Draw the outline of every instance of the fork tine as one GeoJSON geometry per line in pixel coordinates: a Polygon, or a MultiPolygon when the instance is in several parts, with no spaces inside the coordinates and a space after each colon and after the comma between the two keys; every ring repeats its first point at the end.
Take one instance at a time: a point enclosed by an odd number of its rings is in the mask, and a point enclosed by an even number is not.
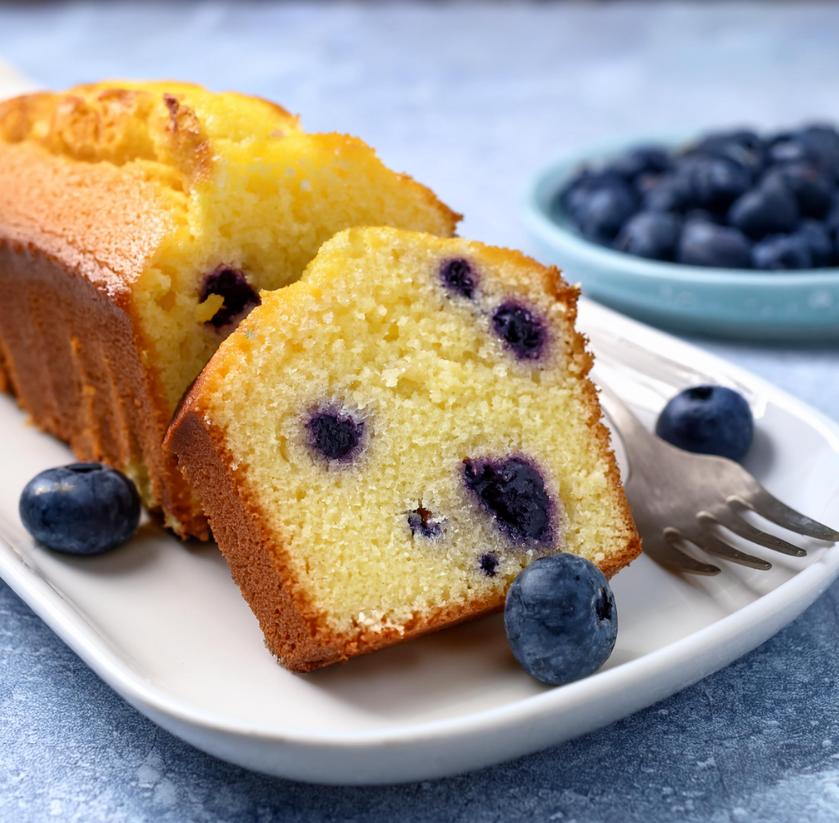
{"type": "Polygon", "coordinates": [[[762,531],[756,528],[741,518],[732,514],[727,510],[717,510],[712,514],[706,511],[700,512],[697,517],[704,527],[710,529],[715,525],[721,526],[741,537],[766,548],[794,557],[803,557],[807,554],[805,550],[780,538],[762,531]]]}
{"type": "Polygon", "coordinates": [[[788,506],[773,496],[755,481],[755,487],[749,494],[744,497],[735,496],[728,499],[728,503],[733,508],[740,507],[752,510],[761,516],[791,531],[807,536],[833,543],[839,542],[839,532],[809,517],[788,506]]]}
{"type": "Polygon", "coordinates": [[[645,534],[642,539],[643,552],[659,563],[666,566],[677,570],[699,575],[712,576],[720,573],[721,569],[716,566],[698,561],[671,544],[662,539],[661,535],[649,536],[645,534]]]}
{"type": "Polygon", "coordinates": [[[771,564],[759,558],[740,551],[707,532],[702,531],[698,529],[685,532],[672,528],[666,528],[664,534],[672,546],[674,542],[687,541],[712,554],[741,565],[760,570],[766,571],[772,568],[771,564]]]}

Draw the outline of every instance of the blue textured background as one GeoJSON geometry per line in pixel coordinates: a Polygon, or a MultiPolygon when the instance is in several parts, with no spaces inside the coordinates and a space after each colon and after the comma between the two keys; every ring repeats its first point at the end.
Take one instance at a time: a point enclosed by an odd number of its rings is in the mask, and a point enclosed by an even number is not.
{"type": "MultiPolygon", "coordinates": [[[[52,88],[109,76],[176,77],[273,97],[303,115],[308,128],[355,132],[376,146],[386,161],[434,187],[445,201],[467,214],[463,235],[528,249],[517,208],[524,182],[550,155],[566,147],[613,134],[742,122],[781,126],[812,117],[839,121],[839,9],[826,4],[370,4],[227,4],[0,5],[0,55],[52,88]]],[[[149,723],[100,682],[7,588],[0,583],[0,820],[18,823],[47,820],[117,823],[140,821],[489,821],[527,820],[571,823],[683,821],[805,823],[839,820],[838,584],[787,630],[746,658],[675,697],[603,731],[535,756],[465,777],[401,787],[356,789],[310,787],[252,774],[199,753],[149,723]]],[[[780,346],[702,341],[707,346],[772,380],[832,415],[839,416],[838,347],[780,346]]]]}

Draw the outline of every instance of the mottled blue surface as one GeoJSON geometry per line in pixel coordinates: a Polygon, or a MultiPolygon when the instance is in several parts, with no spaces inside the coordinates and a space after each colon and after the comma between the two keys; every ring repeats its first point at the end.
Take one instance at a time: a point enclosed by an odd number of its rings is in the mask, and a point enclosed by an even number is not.
{"type": "MultiPolygon", "coordinates": [[[[50,87],[108,76],[170,76],[270,96],[303,113],[307,127],[355,132],[376,145],[387,162],[432,185],[448,203],[467,214],[462,234],[528,249],[517,211],[523,182],[552,153],[587,140],[622,133],[744,122],[772,127],[816,116],[839,121],[839,9],[826,4],[636,5],[471,4],[458,6],[205,4],[103,6],[78,4],[0,6],[0,54],[50,87]]],[[[601,732],[513,763],[455,779],[392,788],[316,788],[252,774],[204,755],[156,728],[102,684],[7,588],[0,583],[0,822],[226,821],[560,821],[566,823],[699,821],[805,823],[839,820],[838,584],[792,626],[749,656],[681,694],[601,732]]],[[[770,379],[834,416],[839,416],[839,352],[835,346],[784,347],[706,342],[708,346],[770,379]]]]}

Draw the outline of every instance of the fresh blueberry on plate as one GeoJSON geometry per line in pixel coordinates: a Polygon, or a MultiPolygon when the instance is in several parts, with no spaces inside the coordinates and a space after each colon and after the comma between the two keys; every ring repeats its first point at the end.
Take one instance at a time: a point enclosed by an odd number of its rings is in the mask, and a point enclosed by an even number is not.
{"type": "Polygon", "coordinates": [[[598,670],[611,655],[617,637],[618,621],[614,597],[607,580],[598,567],[584,558],[566,552],[538,559],[526,567],[514,580],[507,595],[504,617],[508,640],[516,660],[532,676],[545,683],[559,686],[587,676],[598,670]]]}
{"type": "Polygon", "coordinates": [[[111,550],[133,537],[138,525],[141,511],[140,498],[133,482],[120,472],[99,463],[75,463],[67,466],[49,469],[35,476],[25,487],[20,497],[19,512],[24,526],[37,541],[49,548],[59,552],[77,555],[97,555],[111,550]]]}
{"type": "Polygon", "coordinates": [[[673,445],[691,452],[725,457],[735,460],[742,458],[749,450],[754,436],[754,423],[752,413],[748,403],[741,394],[731,389],[719,386],[704,385],[687,389],[670,400],[659,416],[656,427],[656,434],[673,445]]]}

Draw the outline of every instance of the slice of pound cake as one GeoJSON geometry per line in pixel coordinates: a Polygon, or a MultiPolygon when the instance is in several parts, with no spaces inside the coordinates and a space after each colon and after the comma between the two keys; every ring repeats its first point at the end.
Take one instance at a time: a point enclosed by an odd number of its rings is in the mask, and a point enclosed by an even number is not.
{"type": "Polygon", "coordinates": [[[273,103],[232,93],[214,94],[188,84],[116,82],[75,88],[63,94],[37,93],[0,103],[0,357],[14,392],[39,426],[68,441],[82,460],[103,460],[132,476],[149,508],[162,509],[167,523],[183,535],[209,536],[200,506],[161,443],[179,399],[226,335],[259,300],[259,290],[279,288],[297,279],[324,241],[350,226],[390,225],[450,236],[458,218],[426,188],[386,168],[362,141],[339,134],[305,134],[295,117],[273,103]]]}
{"type": "Polygon", "coordinates": [[[594,389],[586,376],[592,361],[574,327],[577,291],[563,282],[557,269],[546,269],[520,254],[465,241],[389,229],[358,229],[342,232],[324,245],[298,284],[262,296],[262,302],[224,343],[189,392],[166,438],[202,499],[216,537],[245,596],[259,620],[270,650],[289,668],[304,672],[502,608],[509,584],[523,567],[543,554],[562,551],[583,555],[611,576],[641,551],[594,389]]]}

